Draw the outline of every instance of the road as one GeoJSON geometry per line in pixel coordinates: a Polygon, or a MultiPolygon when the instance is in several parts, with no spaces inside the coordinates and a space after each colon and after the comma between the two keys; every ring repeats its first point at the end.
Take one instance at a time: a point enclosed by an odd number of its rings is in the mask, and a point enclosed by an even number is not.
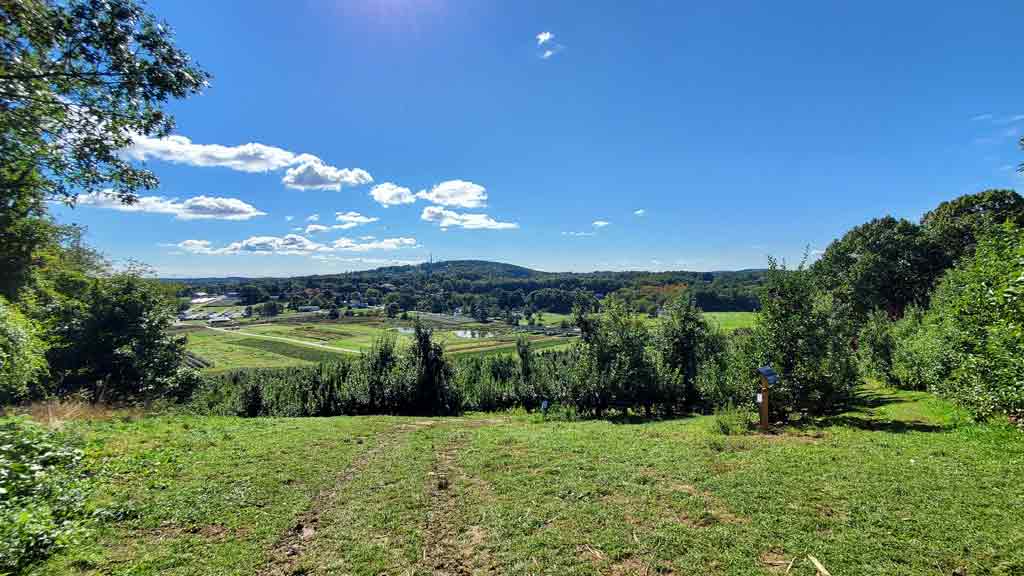
{"type": "Polygon", "coordinates": [[[215,327],[207,325],[203,327],[209,330],[224,332],[231,334],[238,334],[258,338],[281,341],[305,346],[318,348],[347,353],[361,354],[361,350],[331,346],[296,339],[246,332],[239,330],[235,330],[215,327]]]}

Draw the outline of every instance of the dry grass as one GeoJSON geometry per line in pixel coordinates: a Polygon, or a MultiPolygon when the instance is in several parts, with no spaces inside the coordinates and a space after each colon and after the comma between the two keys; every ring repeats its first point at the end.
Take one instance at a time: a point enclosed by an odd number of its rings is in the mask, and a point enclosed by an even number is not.
{"type": "Polygon", "coordinates": [[[6,416],[27,415],[33,420],[51,427],[59,427],[64,423],[70,421],[100,421],[118,419],[134,419],[142,417],[145,413],[145,409],[140,407],[122,407],[98,404],[76,399],[37,401],[28,405],[13,407],[5,409],[6,416]]]}

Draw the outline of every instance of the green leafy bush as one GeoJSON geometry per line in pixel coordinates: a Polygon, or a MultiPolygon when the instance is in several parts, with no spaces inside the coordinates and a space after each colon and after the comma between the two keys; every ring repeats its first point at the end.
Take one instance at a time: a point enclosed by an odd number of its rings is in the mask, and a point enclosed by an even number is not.
{"type": "Polygon", "coordinates": [[[980,241],[974,254],[964,260],[944,276],[933,295],[927,313],[906,317],[897,328],[897,344],[894,353],[894,373],[903,386],[931,390],[955,400],[981,419],[1002,413],[1019,420],[1024,418],[1024,278],[1024,231],[1008,223],[992,229],[980,241]]]}
{"type": "Polygon", "coordinates": [[[715,426],[719,433],[729,436],[735,436],[745,434],[751,426],[753,421],[750,409],[743,407],[738,407],[731,404],[728,404],[715,411],[715,426]]]}
{"type": "Polygon", "coordinates": [[[893,324],[886,312],[877,309],[868,315],[866,321],[859,330],[857,340],[858,345],[857,356],[861,370],[864,374],[875,378],[882,382],[889,383],[894,380],[893,371],[893,350],[895,346],[892,333],[893,324]]]}
{"type": "Polygon", "coordinates": [[[81,464],[82,452],[74,447],[69,437],[49,431],[24,419],[7,419],[0,422],[0,573],[15,572],[71,543],[81,530],[80,522],[84,517],[84,503],[86,496],[86,485],[81,464]]]}
{"type": "Polygon", "coordinates": [[[23,315],[0,295],[0,406],[27,398],[31,390],[47,372],[47,366],[45,358],[45,345],[38,336],[38,330],[32,321],[23,315]]]}

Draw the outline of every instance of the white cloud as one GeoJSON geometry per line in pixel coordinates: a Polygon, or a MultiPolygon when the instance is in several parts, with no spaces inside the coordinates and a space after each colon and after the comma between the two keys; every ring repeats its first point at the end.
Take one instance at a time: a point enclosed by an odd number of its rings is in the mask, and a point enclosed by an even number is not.
{"type": "Polygon", "coordinates": [[[315,222],[319,221],[320,216],[318,215],[320,214],[312,214],[306,218],[307,223],[308,222],[315,222]]]}
{"type": "Polygon", "coordinates": [[[336,221],[343,223],[332,226],[332,228],[343,229],[348,229],[374,222],[379,221],[379,218],[375,217],[369,217],[353,211],[341,212],[336,213],[336,221]]]}
{"type": "Polygon", "coordinates": [[[227,146],[216,144],[195,144],[186,136],[176,135],[160,138],[136,135],[131,145],[122,152],[133,160],[144,161],[153,158],[169,162],[202,167],[223,167],[245,172],[266,172],[288,168],[282,180],[287,187],[297,189],[316,189],[339,190],[343,186],[353,186],[372,182],[372,177],[363,169],[340,169],[326,164],[317,156],[306,153],[299,154],[279,148],[257,143],[249,143],[236,146],[227,146]]]}
{"type": "Polygon", "coordinates": [[[403,187],[390,182],[386,182],[373,187],[370,193],[374,200],[385,207],[392,205],[409,204],[416,202],[416,197],[409,188],[403,187]]]}
{"type": "Polygon", "coordinates": [[[972,121],[985,121],[993,119],[993,114],[989,113],[980,114],[976,115],[971,118],[972,121]]]}
{"type": "Polygon", "coordinates": [[[307,235],[323,231],[329,230],[331,228],[325,225],[315,224],[310,224],[305,227],[304,232],[307,235]]]}
{"type": "Polygon", "coordinates": [[[215,144],[195,144],[187,137],[176,135],[159,138],[138,135],[133,138],[133,144],[123,152],[130,158],[141,161],[153,158],[170,162],[205,167],[224,167],[246,172],[263,172],[281,169],[294,164],[302,157],[314,158],[310,155],[298,155],[283,149],[256,143],[249,143],[236,146],[226,146],[215,144]]]}
{"type": "Polygon", "coordinates": [[[579,237],[588,237],[595,236],[595,232],[562,232],[562,236],[579,237]]]}
{"type": "Polygon", "coordinates": [[[536,35],[537,45],[542,45],[546,43],[554,38],[554,34],[550,32],[544,31],[536,35]]]}
{"type": "Polygon", "coordinates": [[[372,235],[365,235],[359,237],[360,240],[365,241],[370,240],[374,240],[376,237],[372,235]]]}
{"type": "Polygon", "coordinates": [[[602,228],[607,226],[610,225],[610,222],[602,220],[596,220],[592,222],[592,226],[595,228],[602,228]]]}
{"type": "Polygon", "coordinates": [[[127,212],[137,212],[163,214],[170,214],[181,220],[191,220],[210,219],[240,221],[267,214],[244,201],[234,198],[199,196],[180,201],[175,198],[167,198],[160,196],[140,196],[134,204],[123,204],[110,190],[79,194],[77,201],[78,205],[117,210],[127,212]]]}
{"type": "Polygon", "coordinates": [[[289,188],[304,190],[312,189],[325,190],[340,190],[342,186],[355,186],[372,183],[373,180],[369,173],[361,169],[340,169],[324,164],[318,158],[311,158],[294,167],[288,169],[282,179],[282,183],[289,188]]]}
{"type": "Polygon", "coordinates": [[[561,52],[565,49],[565,45],[558,44],[546,49],[540,54],[540,58],[544,60],[550,59],[552,57],[561,52]]]}
{"type": "Polygon", "coordinates": [[[446,206],[454,206],[466,208],[476,208],[485,206],[488,196],[485,188],[472,182],[460,180],[452,180],[439,183],[429,191],[422,190],[416,194],[417,198],[423,199],[435,204],[446,206]]]}
{"type": "Polygon", "coordinates": [[[294,216],[288,215],[290,216],[285,216],[285,221],[288,222],[292,221],[294,218],[294,216]]]}
{"type": "Polygon", "coordinates": [[[417,242],[414,238],[402,237],[396,238],[387,238],[379,240],[367,241],[358,241],[347,238],[342,238],[337,240],[332,244],[332,248],[339,251],[363,252],[375,250],[396,250],[401,248],[417,246],[417,242]]]}
{"type": "Polygon", "coordinates": [[[467,229],[488,229],[493,230],[516,229],[520,227],[517,223],[505,222],[500,222],[485,214],[473,214],[459,213],[437,206],[429,206],[424,208],[421,214],[421,219],[428,222],[437,222],[442,230],[452,227],[459,227],[467,229]]]}
{"type": "Polygon", "coordinates": [[[646,213],[645,209],[636,209],[638,210],[634,210],[633,214],[636,216],[644,216],[646,213]]]}
{"type": "Polygon", "coordinates": [[[329,244],[319,243],[297,234],[288,234],[282,237],[272,236],[254,236],[241,241],[233,242],[216,249],[210,241],[193,239],[181,241],[173,246],[183,251],[194,254],[219,255],[251,254],[266,255],[272,254],[291,255],[317,255],[341,252],[365,252],[379,250],[394,250],[419,246],[414,238],[405,237],[389,238],[371,241],[359,241],[346,238],[341,238],[329,244]]]}

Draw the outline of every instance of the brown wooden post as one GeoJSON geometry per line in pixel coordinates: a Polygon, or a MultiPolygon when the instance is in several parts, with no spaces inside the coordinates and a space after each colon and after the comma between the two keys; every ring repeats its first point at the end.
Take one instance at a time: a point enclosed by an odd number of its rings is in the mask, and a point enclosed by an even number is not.
{"type": "Polygon", "coordinates": [[[759,406],[760,410],[760,421],[759,426],[762,431],[767,431],[769,426],[768,395],[769,388],[768,385],[768,380],[763,374],[761,377],[761,389],[759,406]]]}
{"type": "Polygon", "coordinates": [[[760,411],[760,421],[759,426],[762,431],[767,431],[769,427],[769,414],[768,401],[769,387],[777,383],[780,378],[770,366],[764,366],[756,370],[760,376],[761,382],[760,392],[757,395],[757,401],[760,411]]]}

